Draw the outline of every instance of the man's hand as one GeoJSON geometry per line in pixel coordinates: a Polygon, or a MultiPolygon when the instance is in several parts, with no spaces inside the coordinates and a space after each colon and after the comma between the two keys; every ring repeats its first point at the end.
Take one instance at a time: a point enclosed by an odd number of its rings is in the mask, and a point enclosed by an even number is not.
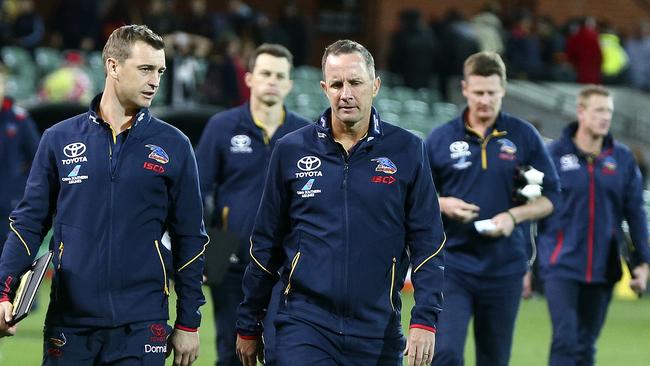
{"type": "Polygon", "coordinates": [[[473,220],[478,217],[478,215],[480,208],[473,204],[468,203],[460,199],[453,197],[439,197],[439,202],[440,208],[442,213],[452,219],[460,221],[466,223],[473,220]]]}
{"type": "Polygon", "coordinates": [[[495,229],[494,230],[483,233],[484,235],[496,238],[504,236],[506,237],[510,236],[513,231],[515,227],[515,223],[513,218],[510,213],[506,212],[502,212],[493,217],[491,220],[495,225],[495,229]]]}
{"type": "Polygon", "coordinates": [[[641,295],[646,289],[649,274],[650,270],[648,263],[642,263],[633,269],[632,278],[630,281],[630,286],[637,294],[641,295]]]}
{"type": "Polygon", "coordinates": [[[263,345],[259,338],[253,339],[243,339],[238,334],[236,342],[236,353],[243,366],[255,366],[257,363],[256,359],[257,359],[264,364],[263,345]]]}
{"type": "Polygon", "coordinates": [[[174,329],[169,339],[168,343],[167,358],[173,350],[174,355],[173,366],[190,366],[195,362],[199,355],[199,336],[198,332],[189,332],[178,329],[174,329]]]}
{"type": "Polygon", "coordinates": [[[404,355],[408,356],[408,366],[421,366],[430,365],[433,359],[435,344],[435,333],[424,329],[416,328],[411,328],[410,330],[404,355]]]}
{"type": "Polygon", "coordinates": [[[532,283],[532,271],[528,270],[525,274],[523,278],[522,289],[522,295],[521,295],[523,299],[529,299],[531,298],[533,294],[532,283]]]}
{"type": "Polygon", "coordinates": [[[0,302],[0,337],[11,336],[15,335],[16,331],[16,325],[10,326],[7,323],[12,320],[13,307],[12,303],[8,301],[3,301],[5,302],[0,302]]]}

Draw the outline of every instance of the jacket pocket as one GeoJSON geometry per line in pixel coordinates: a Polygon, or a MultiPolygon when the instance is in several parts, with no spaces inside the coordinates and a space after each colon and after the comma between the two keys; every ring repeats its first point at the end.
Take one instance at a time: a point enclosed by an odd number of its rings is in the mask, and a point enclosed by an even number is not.
{"type": "Polygon", "coordinates": [[[285,297],[289,295],[291,287],[291,279],[293,275],[300,258],[302,252],[298,251],[294,256],[292,260],[291,267],[287,282],[287,285],[284,291],[284,293],[285,297]]]}
{"type": "Polygon", "coordinates": [[[161,267],[162,268],[163,282],[163,291],[166,296],[170,295],[169,294],[168,280],[166,268],[164,259],[160,248],[160,244],[158,240],[154,241],[155,248],[159,258],[161,267]]]}
{"type": "Polygon", "coordinates": [[[55,228],[55,243],[59,243],[57,249],[55,268],[55,277],[53,282],[55,298],[54,310],[62,314],[72,314],[76,317],[85,317],[92,318],[101,317],[106,307],[106,298],[103,290],[100,290],[104,284],[105,278],[105,264],[99,260],[95,247],[96,241],[92,235],[84,230],[70,225],[60,224],[55,228]],[[63,260],[67,261],[64,266],[63,260]]]}

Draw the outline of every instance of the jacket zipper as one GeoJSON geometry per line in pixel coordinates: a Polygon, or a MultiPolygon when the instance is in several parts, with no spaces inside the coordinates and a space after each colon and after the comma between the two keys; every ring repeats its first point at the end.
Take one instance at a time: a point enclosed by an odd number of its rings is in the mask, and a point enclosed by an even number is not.
{"type": "Polygon", "coordinates": [[[163,258],[160,248],[158,240],[155,240],[154,242],[157,253],[160,260],[161,266],[162,267],[164,284],[163,288],[164,294],[168,296],[169,295],[169,291],[167,277],[166,269],[163,258]]]}
{"type": "Polygon", "coordinates": [[[594,235],[595,213],[595,188],[594,169],[594,165],[593,158],[589,157],[588,160],[589,186],[589,211],[588,234],[587,244],[588,244],[587,262],[586,275],[586,279],[587,283],[591,283],[592,278],[594,235]]]}
{"type": "Polygon", "coordinates": [[[393,297],[392,299],[394,289],[395,281],[396,262],[396,258],[394,257],[392,258],[391,275],[391,281],[389,297],[391,307],[394,312],[396,310],[393,301],[393,297]]]}
{"type": "Polygon", "coordinates": [[[485,137],[485,139],[482,139],[481,146],[481,160],[482,168],[483,170],[487,170],[487,153],[486,151],[488,142],[494,137],[499,137],[503,136],[507,134],[506,132],[500,132],[495,129],[496,130],[493,130],[491,134],[485,137]]]}
{"type": "MultiPolygon", "coordinates": [[[[344,156],[344,174],[343,178],[344,200],[344,215],[345,235],[345,239],[344,243],[345,247],[344,268],[343,280],[345,285],[344,288],[343,298],[349,298],[348,294],[349,292],[349,227],[348,204],[348,188],[347,184],[349,168],[349,164],[348,157],[344,156]]],[[[340,319],[340,333],[344,335],[344,318],[347,313],[347,309],[344,303],[342,303],[342,316],[340,319]]]]}
{"type": "Polygon", "coordinates": [[[229,210],[229,206],[224,206],[221,213],[222,225],[222,230],[223,232],[227,232],[228,230],[228,222],[229,210]]]}
{"type": "MultiPolygon", "coordinates": [[[[114,200],[114,183],[112,165],[112,145],[111,140],[113,137],[112,127],[111,129],[109,124],[110,134],[108,142],[109,154],[108,170],[110,186],[109,205],[108,222],[108,245],[106,249],[107,253],[107,260],[106,269],[107,273],[106,284],[107,288],[111,289],[111,266],[110,264],[112,260],[111,250],[112,244],[113,222],[114,200]]],[[[116,318],[112,295],[112,291],[108,291],[107,298],[108,296],[108,305],[111,313],[112,319],[116,318]]]]}
{"type": "Polygon", "coordinates": [[[288,277],[287,284],[287,285],[284,291],[285,299],[286,301],[286,297],[289,295],[291,287],[291,279],[298,262],[301,255],[300,251],[298,251],[292,260],[291,269],[288,277]]]}
{"type": "Polygon", "coordinates": [[[64,250],[64,244],[61,240],[59,247],[58,264],[57,269],[61,269],[62,263],[62,258],[64,250]]]}

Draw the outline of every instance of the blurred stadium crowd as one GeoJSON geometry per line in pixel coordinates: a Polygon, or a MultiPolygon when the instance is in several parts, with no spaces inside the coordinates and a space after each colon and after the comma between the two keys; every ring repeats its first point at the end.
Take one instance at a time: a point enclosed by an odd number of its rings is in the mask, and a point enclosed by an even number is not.
{"type": "MultiPolygon", "coordinates": [[[[120,0],[98,1],[60,0],[47,18],[43,18],[34,0],[2,0],[0,4],[0,43],[3,61],[10,70],[8,92],[20,101],[70,101],[86,103],[104,84],[100,49],[113,29],[122,24],[144,23],[166,38],[169,73],[158,103],[168,105],[207,104],[231,107],[248,99],[248,91],[243,81],[247,60],[257,45],[266,42],[284,44],[292,52],[298,72],[295,76],[298,84],[294,94],[298,108],[302,104],[320,107],[301,94],[304,79],[307,89],[314,89],[311,78],[319,79],[318,73],[308,65],[314,45],[314,21],[302,13],[296,0],[278,1],[282,14],[274,19],[239,0],[225,0],[225,10],[216,12],[207,0],[191,0],[187,4],[174,0],[152,0],[143,8],[135,2],[120,0]]],[[[494,6],[486,6],[481,12],[467,18],[458,10],[451,8],[440,18],[429,20],[416,9],[402,10],[399,25],[393,34],[386,60],[379,60],[392,74],[384,74],[384,85],[421,89],[430,94],[418,99],[427,102],[449,100],[448,79],[460,74],[463,59],[478,51],[494,51],[503,55],[509,68],[509,77],[519,79],[626,85],[643,90],[650,90],[650,70],[644,61],[650,56],[650,23],[639,23],[633,34],[620,34],[606,22],[598,22],[593,18],[577,18],[558,25],[551,17],[535,15],[524,7],[505,16],[494,6]]],[[[306,110],[307,115],[314,116],[314,111],[306,110]]]]}

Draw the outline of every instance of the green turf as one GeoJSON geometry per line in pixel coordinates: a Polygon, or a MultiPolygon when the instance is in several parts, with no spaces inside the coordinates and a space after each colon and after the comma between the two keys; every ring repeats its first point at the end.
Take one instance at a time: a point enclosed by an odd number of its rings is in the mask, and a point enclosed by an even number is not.
{"type": "MultiPolygon", "coordinates": [[[[611,305],[606,325],[598,342],[597,364],[603,366],[615,365],[628,366],[641,366],[650,364],[650,299],[646,298],[638,301],[628,301],[616,300],[611,305]]],[[[521,310],[518,317],[512,356],[511,365],[539,366],[546,365],[550,334],[550,326],[545,301],[539,297],[522,302],[521,310]]],[[[49,281],[46,281],[39,295],[41,302],[37,312],[20,323],[17,336],[0,340],[0,366],[23,366],[40,365],[42,328],[46,302],[48,301],[49,281]]],[[[202,308],[204,316],[203,325],[201,329],[201,355],[195,366],[213,366],[215,361],[214,341],[215,333],[212,324],[212,310],[210,302],[202,308]]],[[[470,366],[474,364],[473,343],[470,338],[467,343],[466,352],[466,365],[470,366]]],[[[409,314],[408,310],[412,305],[412,296],[404,294],[404,314],[409,314]]],[[[403,319],[405,326],[409,319],[403,319]]]]}

